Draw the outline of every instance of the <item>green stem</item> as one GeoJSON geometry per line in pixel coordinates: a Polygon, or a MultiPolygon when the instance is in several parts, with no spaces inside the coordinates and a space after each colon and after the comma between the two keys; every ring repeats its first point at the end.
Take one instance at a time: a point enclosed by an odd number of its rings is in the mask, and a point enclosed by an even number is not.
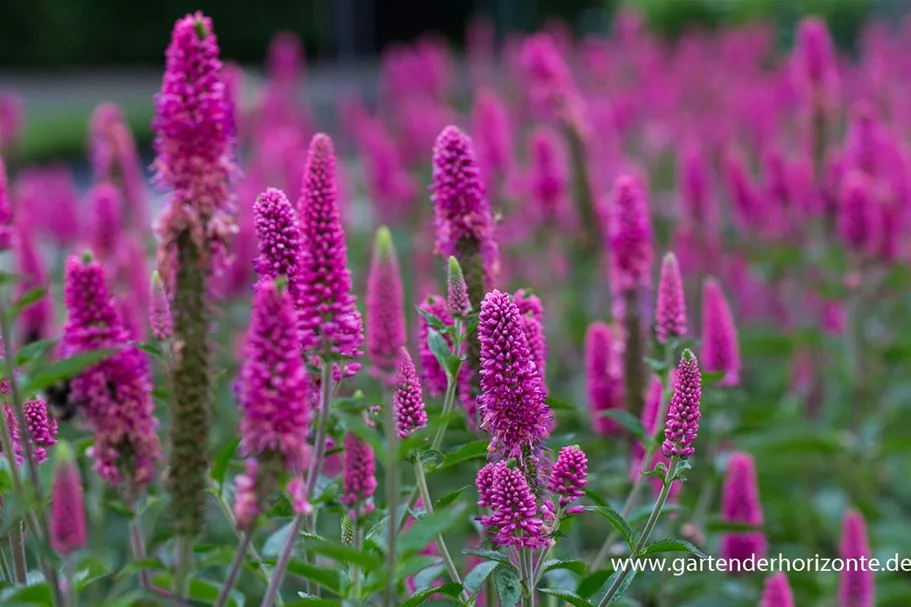
{"type": "Polygon", "coordinates": [[[63,587],[61,594],[62,604],[66,607],[77,607],[77,597],[75,589],[74,572],[74,563],[71,555],[64,559],[63,567],[64,573],[63,587]]]}
{"type": "MultiPolygon", "coordinates": [[[[432,441],[430,449],[434,451],[439,450],[448,427],[448,418],[454,407],[458,385],[458,377],[462,366],[459,366],[455,373],[447,377],[447,388],[445,393],[442,414],[443,422],[437,430],[432,441]]],[[[404,526],[408,511],[414,507],[418,496],[419,488],[414,486],[407,502],[408,506],[399,517],[396,527],[397,531],[401,532],[404,526]]],[[[461,347],[462,339],[462,322],[459,318],[455,320],[455,336],[453,340],[452,353],[459,354],[461,347]]]]}
{"type": "MultiPolygon", "coordinates": [[[[140,524],[139,517],[134,506],[131,519],[131,545],[135,561],[141,561],[145,559],[145,546],[140,524]]],[[[149,572],[143,569],[139,571],[140,584],[143,589],[149,590],[151,587],[149,572]]]]}
{"type": "MultiPolygon", "coordinates": [[[[434,511],[431,497],[429,493],[422,461],[420,455],[416,454],[414,464],[417,486],[426,511],[429,515],[433,515],[434,511]]],[[[461,585],[462,581],[457,569],[442,535],[441,534],[436,537],[436,543],[444,562],[445,567],[450,576],[451,580],[461,585]]],[[[470,597],[464,587],[461,594],[464,601],[469,601],[470,597]]]]}
{"type": "MultiPolygon", "coordinates": [[[[363,538],[363,532],[360,524],[361,514],[361,508],[359,502],[355,507],[355,518],[353,522],[354,528],[354,544],[355,550],[359,552],[362,550],[363,538]]],[[[352,587],[353,597],[355,601],[360,600],[361,583],[360,566],[355,562],[352,567],[352,587]]]]}
{"type": "MultiPolygon", "coordinates": [[[[633,485],[621,511],[622,518],[626,518],[632,510],[636,503],[643,487],[646,473],[650,471],[651,463],[660,443],[660,433],[664,427],[663,421],[666,416],[672,391],[670,384],[670,372],[676,347],[674,343],[668,342],[664,347],[664,370],[661,377],[663,387],[661,399],[656,418],[656,427],[658,431],[653,436],[646,448],[641,471],[633,481],[633,485]]],[[[600,569],[609,554],[610,547],[617,538],[617,532],[613,531],[606,539],[591,566],[592,572],[600,569]]]]}
{"type": "Polygon", "coordinates": [[[279,594],[279,590],[290,560],[296,538],[299,534],[304,522],[305,515],[299,514],[294,519],[290,530],[275,567],[268,587],[265,595],[259,607],[271,607],[275,604],[279,594]]]}
{"type": "Polygon", "coordinates": [[[16,523],[9,534],[9,541],[13,562],[15,579],[17,584],[24,585],[27,583],[27,568],[24,541],[21,524],[16,523]]]}
{"type": "Polygon", "coordinates": [[[186,536],[178,536],[177,559],[175,567],[174,588],[174,592],[177,594],[178,600],[182,601],[188,597],[193,560],[192,555],[193,538],[186,536]]]}
{"type": "Polygon", "coordinates": [[[252,537],[252,530],[242,535],[241,543],[229,570],[215,607],[224,607],[228,600],[232,589],[238,577],[247,553],[251,545],[252,537]]]}
{"type": "MultiPolygon", "coordinates": [[[[670,459],[666,473],[663,486],[647,521],[631,554],[631,560],[637,559],[644,548],[659,518],[673,484],[679,458],[675,456],[670,459]]],[[[627,566],[616,577],[597,607],[605,607],[610,604],[632,570],[632,566],[627,566]]]]}

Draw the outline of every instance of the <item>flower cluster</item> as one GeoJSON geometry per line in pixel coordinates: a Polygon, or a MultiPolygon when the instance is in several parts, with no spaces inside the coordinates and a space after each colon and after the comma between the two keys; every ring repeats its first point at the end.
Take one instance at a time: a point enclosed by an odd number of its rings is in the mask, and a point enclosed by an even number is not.
{"type": "Polygon", "coordinates": [[[665,439],[662,445],[662,452],[667,457],[680,457],[684,459],[690,458],[694,452],[693,443],[696,437],[700,415],[699,409],[701,397],[701,376],[698,361],[691,351],[688,349],[683,352],[677,371],[674,392],[670,402],[666,423],[665,439]]]}

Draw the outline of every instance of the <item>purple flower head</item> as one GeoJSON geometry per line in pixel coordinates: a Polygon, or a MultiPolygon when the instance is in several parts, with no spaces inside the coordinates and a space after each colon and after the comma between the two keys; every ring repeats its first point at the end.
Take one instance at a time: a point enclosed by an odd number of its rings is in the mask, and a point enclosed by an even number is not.
{"type": "Polygon", "coordinates": [[[301,345],[305,354],[315,358],[330,354],[349,359],[343,365],[348,376],[354,375],[361,365],[354,360],[362,355],[363,332],[361,317],[356,307],[356,298],[351,293],[351,278],[347,263],[347,251],[337,203],[337,189],[335,177],[335,156],[331,139],[327,135],[317,134],[311,140],[298,208],[303,244],[303,249],[300,261],[302,285],[302,293],[300,306],[301,345]]]}
{"type": "Polygon", "coordinates": [[[523,318],[523,329],[531,356],[542,384],[542,388],[546,393],[546,368],[547,346],[544,328],[543,306],[539,297],[527,289],[519,289],[514,295],[513,300],[523,318]]]}
{"type": "Polygon", "coordinates": [[[259,196],[253,206],[254,225],[258,240],[259,254],[253,261],[254,267],[259,275],[261,283],[284,276],[287,283],[287,289],[296,310],[300,307],[300,300],[302,292],[300,262],[302,248],[300,228],[294,208],[283,192],[274,188],[269,188],[259,196]]]}
{"type": "Polygon", "coordinates": [[[13,91],[5,90],[0,90],[0,153],[7,151],[16,145],[20,138],[24,121],[24,105],[23,100],[19,94],[13,91]]]}
{"type": "Polygon", "coordinates": [[[435,211],[436,243],[438,252],[446,257],[453,256],[459,257],[466,247],[479,249],[483,261],[487,284],[496,280],[499,264],[499,253],[493,237],[495,228],[489,204],[480,177],[471,140],[455,126],[447,126],[438,136],[433,149],[432,196],[435,211]]]}
{"type": "Polygon", "coordinates": [[[554,465],[548,483],[548,489],[559,497],[559,504],[562,509],[584,495],[583,490],[587,483],[587,459],[585,453],[577,446],[567,446],[560,450],[557,461],[554,465]]]}
{"type": "Polygon", "coordinates": [[[656,310],[655,315],[657,340],[662,344],[685,335],[686,331],[686,311],[682,280],[679,265],[673,252],[669,252],[663,258],[661,268],[658,288],[656,310]]]}
{"type": "Polygon", "coordinates": [[[295,474],[304,470],[308,457],[306,438],[309,426],[308,388],[306,371],[299,353],[294,311],[290,296],[280,283],[270,280],[262,283],[255,294],[243,357],[244,362],[239,379],[238,396],[243,412],[240,428],[243,451],[252,456],[269,451],[280,453],[287,470],[295,474]]]}
{"type": "Polygon", "coordinates": [[[301,77],[304,67],[304,60],[303,49],[300,38],[294,33],[290,31],[283,31],[276,34],[269,43],[267,63],[269,77],[277,82],[285,84],[293,84],[301,77]]]}
{"type": "Polygon", "coordinates": [[[2,156],[0,156],[0,251],[5,251],[11,248],[13,240],[14,231],[13,222],[13,212],[7,180],[5,165],[2,156]]]}
{"type": "Polygon", "coordinates": [[[222,65],[211,19],[198,12],[179,19],[175,24],[166,54],[166,66],[160,93],[155,96],[156,115],[153,121],[156,180],[173,190],[169,204],[158,220],[157,229],[162,241],[161,252],[166,258],[180,233],[188,231],[200,249],[207,252],[214,247],[221,253],[235,230],[233,201],[229,189],[231,177],[235,172],[232,110],[227,101],[221,75],[222,65]]]}
{"type": "Polygon", "coordinates": [[[583,102],[567,64],[551,35],[547,33],[538,33],[527,38],[521,50],[521,65],[528,88],[529,99],[536,113],[546,119],[556,118],[565,121],[581,132],[584,108],[583,102]]]}
{"type": "Polygon", "coordinates": [[[448,260],[447,270],[447,293],[448,307],[450,312],[457,316],[465,317],[473,310],[468,291],[468,287],[461,266],[455,257],[450,256],[448,260]]]}
{"type": "Polygon", "coordinates": [[[492,501],[494,481],[495,473],[499,464],[487,464],[480,469],[476,477],[475,483],[479,496],[478,506],[482,508],[491,507],[492,501]]]}
{"type": "MultiPolygon", "coordinates": [[[[722,498],[722,518],[724,522],[757,526],[763,525],[763,514],[760,502],[754,459],[751,455],[741,452],[734,452],[730,457],[726,470],[722,498]]],[[[760,530],[725,532],[721,539],[721,554],[723,558],[742,563],[754,556],[758,559],[766,555],[766,539],[764,533],[760,530]]]]}
{"type": "MultiPolygon", "coordinates": [[[[29,292],[39,288],[49,288],[50,282],[45,260],[39,249],[34,230],[25,222],[21,222],[18,227],[15,243],[15,261],[17,270],[24,278],[16,287],[17,297],[22,297],[29,292]]],[[[52,298],[46,292],[43,296],[23,309],[18,319],[25,343],[43,339],[49,336],[53,319],[52,298]]]]}
{"type": "Polygon", "coordinates": [[[874,574],[868,566],[864,567],[861,559],[865,557],[869,559],[871,552],[867,535],[866,523],[862,515],[855,511],[849,511],[843,519],[842,534],[839,550],[839,556],[845,560],[845,569],[841,574],[839,582],[838,599],[838,607],[873,607],[875,603],[875,589],[874,574]]]}
{"type": "Polygon", "coordinates": [[[701,375],[698,361],[690,349],[685,349],[682,355],[676,375],[674,392],[670,402],[666,420],[665,439],[662,445],[662,453],[668,458],[678,456],[686,460],[693,455],[694,449],[692,445],[696,438],[700,416],[701,384],[701,375]]]}
{"type": "Polygon", "coordinates": [[[517,307],[508,294],[495,290],[487,294],[481,305],[478,329],[478,337],[481,347],[481,393],[478,399],[482,417],[481,427],[491,434],[490,450],[506,457],[521,457],[525,448],[535,453],[542,441],[549,436],[551,413],[544,401],[543,386],[525,336],[524,321],[517,307]]]}
{"type": "Polygon", "coordinates": [[[619,430],[617,422],[603,415],[605,411],[623,407],[625,402],[622,375],[622,364],[614,329],[610,325],[600,322],[594,322],[588,326],[585,344],[585,367],[589,409],[592,423],[596,433],[601,436],[606,436],[619,430]]]}
{"type": "Polygon", "coordinates": [[[889,138],[877,115],[876,107],[867,102],[859,102],[852,107],[842,154],[843,171],[852,169],[860,171],[870,177],[880,177],[887,159],[889,138]]]}
{"type": "Polygon", "coordinates": [[[612,284],[623,292],[636,290],[648,286],[653,254],[653,239],[650,213],[647,199],[641,183],[638,179],[629,175],[623,175],[616,180],[609,204],[608,233],[612,284]]]}
{"type": "Polygon", "coordinates": [[[682,153],[678,170],[680,176],[678,186],[685,213],[686,218],[694,224],[702,227],[712,234],[717,223],[716,210],[710,187],[710,180],[706,157],[701,147],[694,145],[689,145],[682,153]]]}
{"type": "Polygon", "coordinates": [[[115,183],[122,190],[125,204],[123,213],[126,225],[135,231],[145,231],[148,226],[148,215],[144,177],[139,154],[134,136],[126,122],[123,111],[118,105],[111,103],[101,103],[93,110],[90,121],[89,132],[89,155],[92,167],[94,181],[98,183],[109,182],[115,183]]]}
{"type": "Polygon", "coordinates": [[[350,516],[353,519],[360,515],[368,514],[373,510],[374,506],[371,500],[377,486],[375,475],[375,457],[371,446],[350,432],[345,435],[344,447],[345,451],[345,462],[343,476],[343,495],[340,501],[351,508],[350,516]]]}
{"type": "Polygon", "coordinates": [[[572,224],[572,208],[569,201],[570,185],[568,159],[563,141],[555,130],[545,125],[535,130],[531,135],[529,156],[530,160],[529,191],[530,197],[538,217],[543,224],[548,225],[552,222],[565,227],[572,224]]]}
{"type": "Polygon", "coordinates": [[[71,397],[82,404],[87,423],[96,438],[90,453],[95,460],[95,468],[103,479],[112,484],[118,484],[127,479],[133,486],[143,486],[153,479],[156,464],[161,457],[161,449],[155,432],[157,425],[155,418],[147,363],[138,347],[129,343],[130,337],[117,312],[100,263],[89,258],[69,257],[65,269],[64,298],[67,314],[60,350],[63,358],[102,348],[116,348],[118,353],[83,372],[71,380],[71,397]]]}
{"type": "MultiPolygon", "coordinates": [[[[23,414],[28,427],[30,436],[33,444],[36,461],[41,464],[47,457],[47,449],[58,443],[55,439],[58,428],[57,420],[49,415],[46,401],[42,399],[33,399],[25,402],[23,410],[23,414]]],[[[19,441],[23,438],[20,431],[19,441]]]]}
{"type": "Polygon", "coordinates": [[[784,572],[778,572],[766,578],[763,593],[761,599],[760,607],[794,607],[795,604],[787,576],[784,572]]]}
{"type": "Polygon", "coordinates": [[[762,199],[755,183],[746,165],[746,161],[738,150],[732,148],[728,150],[725,156],[723,165],[724,175],[724,182],[727,188],[729,197],[733,205],[735,220],[738,228],[743,231],[747,231],[755,227],[762,218],[762,199]]]}
{"type": "Polygon", "coordinates": [[[152,282],[149,315],[149,323],[154,337],[158,340],[166,340],[172,335],[172,319],[170,309],[170,302],[159,275],[157,271],[152,274],[152,282]]]}
{"type": "MultiPolygon", "coordinates": [[[[422,369],[422,377],[429,394],[433,397],[439,397],[445,393],[447,386],[446,372],[439,363],[428,345],[428,339],[431,326],[422,314],[419,319],[419,332],[418,336],[419,352],[419,357],[422,369]]],[[[441,297],[436,295],[430,295],[418,306],[422,310],[431,314],[448,326],[453,326],[454,322],[445,300],[441,297]]]]}
{"type": "Polygon", "coordinates": [[[838,85],[838,72],[836,55],[828,27],[824,19],[816,16],[811,16],[803,19],[798,26],[792,61],[792,73],[796,82],[812,102],[826,106],[833,101],[832,97],[838,85]]]}
{"type": "Polygon", "coordinates": [[[123,202],[120,192],[116,186],[109,182],[103,182],[93,187],[88,194],[89,203],[93,220],[91,238],[92,251],[103,261],[109,260],[116,254],[123,230],[123,202]]]}
{"type": "Polygon", "coordinates": [[[415,431],[427,425],[427,416],[423,399],[421,385],[412,359],[406,348],[402,345],[399,356],[399,366],[395,381],[396,386],[393,395],[393,402],[398,438],[403,439],[415,431]]]}
{"type": "Polygon", "coordinates": [[[702,364],[705,371],[711,373],[724,372],[725,376],[718,385],[731,387],[739,385],[741,364],[739,350],[737,331],[730,308],[718,281],[710,277],[703,282],[702,315],[702,364]]]}
{"type": "Polygon", "coordinates": [[[372,366],[371,373],[388,385],[393,383],[400,351],[407,341],[402,280],[397,256],[390,231],[384,226],[377,231],[367,280],[366,297],[366,319],[367,353],[372,366]]]}
{"type": "Polygon", "coordinates": [[[837,218],[837,226],[839,234],[844,244],[855,253],[862,254],[869,252],[876,242],[876,220],[875,216],[877,204],[874,198],[873,188],[871,179],[859,171],[851,171],[844,179],[840,193],[837,218]]]}
{"type": "Polygon", "coordinates": [[[544,536],[543,521],[539,516],[535,496],[521,470],[517,468],[512,468],[504,461],[494,465],[492,482],[487,493],[491,515],[482,518],[482,523],[494,534],[493,543],[499,546],[509,546],[539,548],[548,545],[549,540],[544,536]]]}
{"type": "Polygon", "coordinates": [[[87,530],[84,497],[80,472],[69,444],[61,443],[57,449],[57,458],[51,490],[51,515],[49,519],[49,530],[51,546],[60,556],[65,556],[84,547],[87,541],[87,530]]]}
{"type": "Polygon", "coordinates": [[[472,112],[472,134],[476,145],[479,163],[488,187],[492,187],[494,178],[504,177],[510,169],[513,161],[512,152],[512,132],[508,110],[493,90],[485,87],[477,90],[472,112]]]}

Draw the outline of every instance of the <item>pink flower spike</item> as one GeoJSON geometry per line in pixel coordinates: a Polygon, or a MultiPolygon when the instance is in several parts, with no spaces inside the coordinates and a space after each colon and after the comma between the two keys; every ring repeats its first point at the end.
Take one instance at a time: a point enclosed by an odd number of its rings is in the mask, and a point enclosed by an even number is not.
{"type": "Polygon", "coordinates": [[[367,352],[371,365],[371,374],[389,386],[393,383],[401,348],[406,344],[404,296],[398,259],[390,231],[384,226],[377,230],[367,281],[366,294],[366,322],[367,352]]]}
{"type": "Polygon", "coordinates": [[[374,453],[370,445],[364,442],[350,431],[345,437],[344,445],[345,451],[345,465],[343,475],[343,495],[340,501],[351,508],[350,515],[352,519],[370,513],[374,508],[372,497],[377,487],[377,483],[375,475],[375,460],[374,453]]]}
{"type": "Polygon", "coordinates": [[[784,572],[778,572],[766,578],[763,592],[761,600],[760,607],[794,607],[794,600],[787,576],[784,572]]]}
{"type": "Polygon", "coordinates": [[[165,291],[157,270],[152,276],[151,294],[149,316],[149,322],[153,336],[158,340],[163,341],[169,339],[172,333],[172,321],[170,309],[170,302],[168,296],[165,291]]]}
{"type": "MultiPolygon", "coordinates": [[[[742,452],[735,452],[730,457],[726,471],[722,499],[722,520],[727,523],[761,526],[763,522],[763,514],[760,502],[754,459],[750,455],[742,452]]],[[[721,537],[721,554],[723,558],[741,563],[751,558],[764,558],[766,553],[766,541],[765,534],[759,530],[726,532],[721,537]]]]}
{"type": "Polygon", "coordinates": [[[5,166],[2,156],[0,156],[0,251],[5,251],[11,248],[14,234],[12,205],[8,188],[7,178],[5,166]]]}
{"type": "Polygon", "coordinates": [[[596,433],[600,436],[605,436],[618,431],[620,427],[617,422],[603,415],[605,411],[624,407],[625,402],[620,355],[618,349],[618,341],[615,335],[615,331],[611,326],[601,322],[595,322],[588,326],[585,344],[585,365],[588,402],[591,420],[596,433]]]}
{"type": "Polygon", "coordinates": [[[702,363],[704,371],[712,373],[723,372],[724,376],[718,385],[732,387],[739,385],[741,365],[737,333],[730,308],[719,283],[713,278],[707,278],[703,284],[702,315],[702,363]]]}
{"type": "Polygon", "coordinates": [[[557,461],[554,465],[548,483],[548,490],[558,496],[560,508],[564,508],[585,494],[583,490],[587,483],[587,459],[585,453],[577,446],[567,446],[560,450],[557,461]]]}
{"type": "Polygon", "coordinates": [[[610,249],[611,281],[622,292],[634,290],[649,286],[653,251],[653,237],[649,206],[642,185],[638,179],[625,174],[616,180],[609,204],[608,235],[610,249]]]}
{"type": "Polygon", "coordinates": [[[393,402],[397,432],[399,439],[404,439],[415,431],[427,426],[427,417],[421,387],[412,358],[406,348],[401,346],[399,356],[399,367],[395,382],[396,386],[393,396],[393,402]]]}
{"type": "Polygon", "coordinates": [[[863,567],[864,559],[870,559],[871,552],[867,535],[866,522],[862,515],[855,511],[850,511],[845,516],[843,520],[841,540],[839,550],[839,556],[845,560],[846,566],[840,577],[838,595],[838,607],[873,607],[875,603],[875,588],[874,573],[869,569],[869,565],[863,567]]]}
{"type": "Polygon", "coordinates": [[[78,466],[72,451],[67,443],[61,443],[56,450],[57,460],[51,490],[51,515],[49,521],[50,542],[53,549],[62,556],[68,555],[84,547],[87,541],[87,527],[82,483],[78,466]]]}
{"type": "Polygon", "coordinates": [[[665,255],[662,262],[658,290],[655,316],[656,322],[656,333],[659,343],[665,344],[671,339],[679,338],[686,334],[686,311],[682,280],[679,266],[676,256],[670,252],[665,255]]]}
{"type": "Polygon", "coordinates": [[[696,438],[700,416],[701,386],[701,376],[698,361],[690,350],[686,349],[683,353],[676,374],[674,392],[670,402],[666,420],[665,439],[662,445],[662,452],[667,457],[680,457],[686,460],[694,454],[692,445],[696,438]]]}
{"type": "Polygon", "coordinates": [[[123,228],[123,201],[119,190],[112,183],[104,182],[93,187],[89,192],[88,197],[93,219],[91,243],[93,252],[102,261],[110,260],[116,253],[123,228]]]}

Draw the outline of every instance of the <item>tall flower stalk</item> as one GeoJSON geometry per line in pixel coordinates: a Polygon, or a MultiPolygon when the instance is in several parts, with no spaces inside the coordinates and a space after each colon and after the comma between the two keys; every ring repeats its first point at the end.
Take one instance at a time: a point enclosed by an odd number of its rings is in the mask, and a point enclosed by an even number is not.
{"type": "Polygon", "coordinates": [[[206,443],[208,436],[211,381],[208,336],[209,311],[205,302],[212,265],[222,259],[229,239],[236,229],[229,185],[235,169],[232,111],[221,77],[222,65],[211,19],[197,12],[176,21],[166,55],[166,67],[161,89],[155,100],[156,116],[153,120],[156,180],[171,189],[171,198],[156,227],[160,241],[158,265],[166,284],[172,286],[173,354],[172,380],[174,397],[170,429],[171,455],[169,478],[174,524],[178,541],[175,587],[180,598],[187,594],[191,568],[192,542],[204,529],[207,467],[206,443]]]}

